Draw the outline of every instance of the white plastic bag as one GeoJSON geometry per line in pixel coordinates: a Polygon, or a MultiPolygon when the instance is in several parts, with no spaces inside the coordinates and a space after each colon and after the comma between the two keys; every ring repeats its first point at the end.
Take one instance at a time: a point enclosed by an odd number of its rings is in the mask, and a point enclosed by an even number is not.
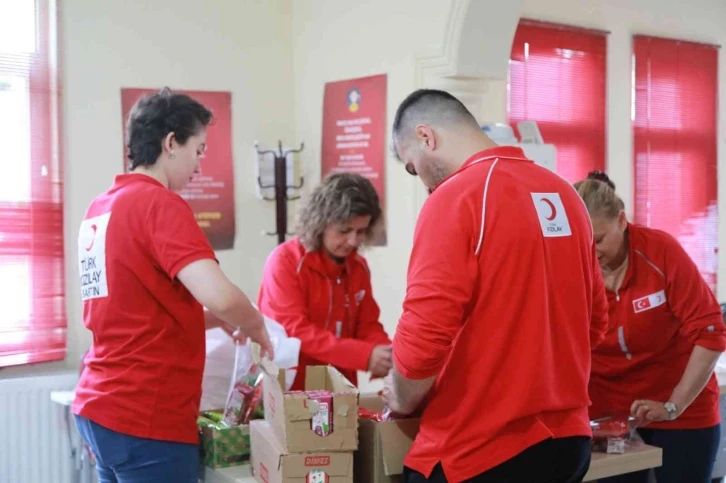
{"type": "Polygon", "coordinates": [[[261,395],[262,370],[254,361],[259,361],[259,345],[256,355],[253,355],[252,343],[248,340],[245,344],[236,342],[234,367],[223,414],[223,421],[227,426],[231,427],[249,423],[261,395]]]}
{"type": "MultiPolygon", "coordinates": [[[[202,397],[200,410],[218,410],[225,407],[235,364],[235,344],[232,338],[221,328],[206,330],[206,359],[202,385],[202,397]]],[[[280,368],[285,369],[287,389],[291,387],[295,377],[299,358],[300,346],[300,339],[289,337],[283,326],[270,318],[264,316],[265,323],[275,352],[275,358],[273,362],[280,368]]]]}

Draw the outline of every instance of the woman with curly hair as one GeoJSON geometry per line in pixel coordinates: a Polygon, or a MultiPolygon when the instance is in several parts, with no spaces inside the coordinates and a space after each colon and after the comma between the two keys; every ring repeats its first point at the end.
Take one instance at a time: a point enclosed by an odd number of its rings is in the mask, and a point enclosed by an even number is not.
{"type": "Polygon", "coordinates": [[[290,336],[301,339],[301,350],[297,374],[291,390],[304,389],[305,369],[308,365],[333,365],[353,383],[357,385],[357,370],[368,371],[375,377],[386,376],[392,365],[391,342],[379,320],[380,310],[373,297],[369,269],[365,260],[358,252],[358,248],[370,239],[382,215],[378,196],[370,181],[358,174],[341,173],[328,176],[314,191],[299,215],[296,237],[278,246],[271,254],[266,262],[258,300],[260,311],[283,325],[290,336]]]}

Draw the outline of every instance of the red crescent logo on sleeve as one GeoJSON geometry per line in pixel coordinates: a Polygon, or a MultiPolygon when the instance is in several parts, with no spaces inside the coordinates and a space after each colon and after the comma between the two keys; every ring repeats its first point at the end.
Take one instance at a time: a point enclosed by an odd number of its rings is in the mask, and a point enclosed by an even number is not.
{"type": "Polygon", "coordinates": [[[554,220],[557,214],[556,209],[554,205],[549,199],[545,198],[541,198],[541,201],[548,205],[551,211],[551,215],[545,218],[549,221],[550,221],[554,220]]]}

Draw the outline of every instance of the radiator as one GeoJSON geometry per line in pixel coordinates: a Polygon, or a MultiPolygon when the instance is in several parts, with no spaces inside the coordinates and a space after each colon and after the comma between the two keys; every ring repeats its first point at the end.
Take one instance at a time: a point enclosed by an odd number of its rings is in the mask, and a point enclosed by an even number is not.
{"type": "Polygon", "coordinates": [[[69,442],[65,424],[64,414],[65,408],[51,401],[50,396],[51,391],[62,391],[73,390],[78,377],[76,373],[61,373],[49,375],[0,379],[0,483],[71,483],[71,460],[69,442]]]}

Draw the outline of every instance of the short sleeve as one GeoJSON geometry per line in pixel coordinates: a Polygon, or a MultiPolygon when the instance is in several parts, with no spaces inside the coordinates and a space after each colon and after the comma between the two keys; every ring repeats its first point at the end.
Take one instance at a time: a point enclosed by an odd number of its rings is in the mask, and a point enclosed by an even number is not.
{"type": "Polygon", "coordinates": [[[161,268],[173,279],[178,275],[179,271],[194,261],[205,259],[211,259],[216,261],[216,256],[204,233],[197,223],[193,212],[187,203],[178,195],[169,192],[169,196],[160,197],[152,204],[147,220],[147,227],[149,231],[150,250],[154,258],[161,268]]]}

